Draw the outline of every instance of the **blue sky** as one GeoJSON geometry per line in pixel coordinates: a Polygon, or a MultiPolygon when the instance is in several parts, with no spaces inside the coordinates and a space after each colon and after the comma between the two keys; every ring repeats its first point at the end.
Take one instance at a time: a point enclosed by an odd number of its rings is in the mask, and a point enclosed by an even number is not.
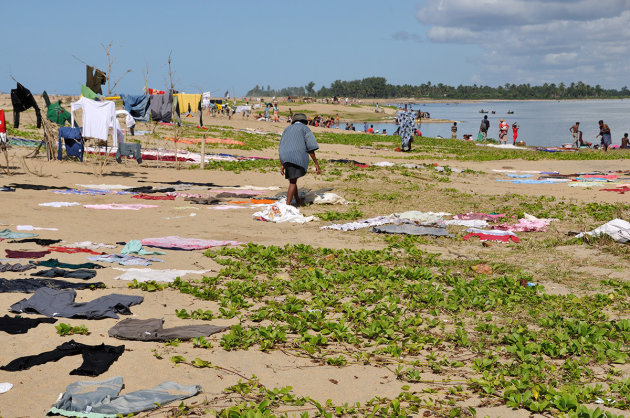
{"type": "Polygon", "coordinates": [[[116,59],[112,73],[115,81],[128,69],[133,70],[118,83],[117,93],[140,93],[144,85],[145,69],[149,65],[149,87],[162,89],[168,86],[167,57],[172,50],[176,89],[189,92],[213,90],[220,96],[227,90],[240,97],[256,84],[278,88],[316,82],[316,89],[337,79],[348,80],[381,75],[393,84],[443,83],[451,85],[561,82],[584,81],[590,84],[619,88],[630,83],[627,69],[630,65],[630,0],[431,0],[419,1],[347,0],[306,2],[277,0],[273,2],[247,1],[125,1],[93,2],[36,0],[3,3],[3,30],[10,35],[0,48],[0,91],[7,91],[14,86],[10,74],[37,94],[45,89],[54,93],[77,94],[85,80],[85,66],[73,56],[106,70],[106,58],[101,44],[112,42],[116,59]]]}

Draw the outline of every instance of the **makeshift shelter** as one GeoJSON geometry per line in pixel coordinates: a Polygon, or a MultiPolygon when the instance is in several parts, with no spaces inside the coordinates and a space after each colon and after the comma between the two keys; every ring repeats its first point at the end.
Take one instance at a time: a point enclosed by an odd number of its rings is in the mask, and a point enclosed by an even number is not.
{"type": "Polygon", "coordinates": [[[33,107],[35,111],[37,120],[37,128],[40,128],[42,123],[41,114],[39,107],[30,91],[18,82],[17,87],[10,92],[14,118],[14,128],[19,128],[20,115],[19,114],[33,107]]]}

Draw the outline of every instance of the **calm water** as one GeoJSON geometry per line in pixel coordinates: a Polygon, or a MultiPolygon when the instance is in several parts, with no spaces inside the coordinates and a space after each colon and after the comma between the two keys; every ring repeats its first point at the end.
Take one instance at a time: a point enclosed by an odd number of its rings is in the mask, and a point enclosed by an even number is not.
{"type": "MultiPolygon", "coordinates": [[[[458,138],[462,138],[463,134],[471,134],[476,138],[481,120],[484,115],[479,113],[479,109],[494,110],[495,114],[487,114],[491,124],[488,137],[497,139],[499,119],[503,117],[510,126],[508,144],[512,141],[511,123],[517,122],[520,126],[518,139],[525,141],[527,145],[546,146],[559,146],[564,143],[573,142],[569,129],[575,122],[579,120],[584,141],[599,143],[594,137],[599,133],[598,120],[603,119],[611,128],[613,144],[619,144],[623,134],[630,131],[630,99],[619,100],[557,101],[514,101],[504,102],[446,103],[415,104],[411,106],[414,111],[420,109],[431,114],[431,118],[457,120],[458,124],[458,138]],[[507,114],[507,110],[512,110],[515,114],[507,114]]],[[[441,136],[447,138],[451,136],[451,124],[431,123],[423,123],[420,127],[422,134],[429,137],[441,136]]],[[[390,135],[398,127],[392,123],[380,123],[373,126],[381,132],[384,128],[390,135]]],[[[355,124],[358,130],[363,130],[363,124],[355,124]]]]}

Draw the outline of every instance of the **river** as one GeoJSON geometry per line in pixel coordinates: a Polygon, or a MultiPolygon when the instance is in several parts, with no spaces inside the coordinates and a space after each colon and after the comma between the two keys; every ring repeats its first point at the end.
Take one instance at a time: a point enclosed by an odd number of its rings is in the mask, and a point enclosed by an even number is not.
{"type": "MultiPolygon", "coordinates": [[[[599,139],[594,137],[599,133],[598,122],[602,118],[611,128],[613,144],[619,144],[623,134],[630,131],[630,99],[612,100],[531,101],[506,101],[443,103],[419,103],[411,105],[411,109],[429,112],[432,118],[454,120],[458,121],[458,138],[462,138],[463,134],[471,134],[476,138],[481,120],[485,114],[479,113],[480,109],[495,111],[495,114],[487,113],[491,126],[487,137],[497,139],[499,119],[503,117],[510,126],[516,121],[520,126],[518,140],[525,141],[527,145],[538,146],[559,146],[573,141],[569,129],[575,122],[579,121],[584,141],[599,143],[599,139]],[[506,113],[513,110],[513,114],[506,113]]],[[[420,127],[423,136],[451,138],[451,123],[422,123],[420,127]]],[[[398,127],[392,123],[372,123],[380,133],[385,128],[390,135],[398,127]]],[[[355,123],[357,130],[363,130],[363,123],[355,123]]],[[[508,138],[512,142],[512,129],[510,128],[508,138]]]]}

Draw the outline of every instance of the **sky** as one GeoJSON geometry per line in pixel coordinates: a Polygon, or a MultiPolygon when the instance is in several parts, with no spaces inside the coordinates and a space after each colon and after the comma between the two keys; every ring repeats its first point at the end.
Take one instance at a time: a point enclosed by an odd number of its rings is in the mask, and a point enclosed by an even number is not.
{"type": "Polygon", "coordinates": [[[114,59],[110,84],[119,80],[114,93],[141,94],[149,67],[149,88],[164,89],[170,86],[167,59],[171,53],[175,89],[186,92],[210,91],[222,97],[226,90],[233,96],[242,96],[255,85],[276,88],[305,85],[313,80],[316,90],[336,80],[353,80],[373,76],[384,76],[391,84],[413,84],[484,85],[566,83],[581,81],[606,88],[620,88],[630,83],[630,0],[318,0],[314,2],[276,0],[272,2],[192,0],[186,2],[133,0],[100,2],[59,0],[3,1],[2,5],[5,40],[0,47],[0,91],[7,92],[16,85],[11,76],[37,94],[44,90],[54,94],[78,94],[85,79],[85,62],[104,70],[108,67],[103,46],[111,43],[114,59]]]}

